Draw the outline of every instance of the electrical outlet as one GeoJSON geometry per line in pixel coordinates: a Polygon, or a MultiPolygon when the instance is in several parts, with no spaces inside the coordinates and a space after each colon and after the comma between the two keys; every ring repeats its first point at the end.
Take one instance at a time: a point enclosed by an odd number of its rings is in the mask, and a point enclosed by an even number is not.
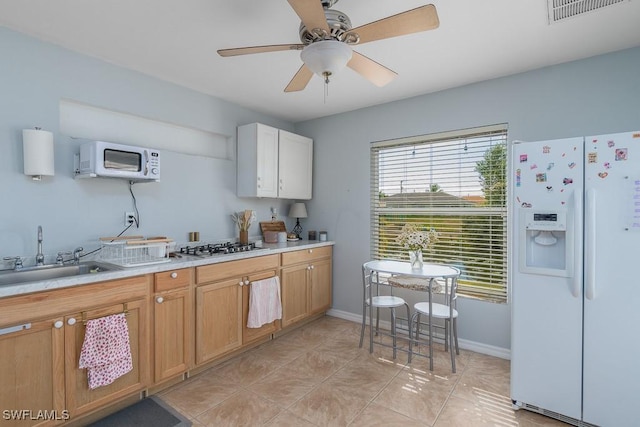
{"type": "Polygon", "coordinates": [[[127,226],[128,226],[135,223],[135,212],[125,212],[125,216],[124,225],[127,226]]]}

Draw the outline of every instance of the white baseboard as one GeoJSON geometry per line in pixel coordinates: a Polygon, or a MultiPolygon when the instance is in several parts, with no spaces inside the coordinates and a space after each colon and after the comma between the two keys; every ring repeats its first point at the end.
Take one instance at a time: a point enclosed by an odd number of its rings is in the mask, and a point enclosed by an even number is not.
{"type": "MultiPolygon", "coordinates": [[[[510,349],[490,345],[473,341],[463,339],[459,339],[459,344],[460,348],[508,360],[510,360],[510,349]]],[[[354,322],[360,324],[362,321],[362,316],[357,314],[334,309],[330,309],[326,314],[335,317],[354,322]]],[[[380,321],[381,326],[388,329],[390,325],[388,321],[380,321]]]]}

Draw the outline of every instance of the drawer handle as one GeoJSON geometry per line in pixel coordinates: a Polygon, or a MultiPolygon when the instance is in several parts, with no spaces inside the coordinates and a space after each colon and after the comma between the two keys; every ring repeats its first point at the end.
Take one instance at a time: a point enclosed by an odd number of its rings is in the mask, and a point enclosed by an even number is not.
{"type": "Polygon", "coordinates": [[[170,277],[174,279],[178,277],[178,273],[176,272],[172,272],[170,275],[170,277]]]}
{"type": "Polygon", "coordinates": [[[76,319],[72,317],[67,320],[67,324],[70,326],[72,326],[76,324],[76,319]]]}
{"type": "Polygon", "coordinates": [[[31,323],[26,323],[20,325],[4,328],[0,328],[0,335],[3,335],[20,331],[25,330],[31,329],[31,323]]]}
{"type": "Polygon", "coordinates": [[[162,296],[158,296],[157,298],[156,296],[156,302],[159,304],[163,303],[164,299],[162,296]]]}
{"type": "Polygon", "coordinates": [[[59,320],[55,322],[54,323],[54,328],[59,329],[63,327],[64,323],[63,321],[59,320]]]}

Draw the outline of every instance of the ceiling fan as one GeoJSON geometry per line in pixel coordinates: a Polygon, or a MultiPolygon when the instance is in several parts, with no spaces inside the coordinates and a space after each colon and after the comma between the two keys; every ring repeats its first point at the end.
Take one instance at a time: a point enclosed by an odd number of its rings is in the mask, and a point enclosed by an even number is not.
{"type": "Polygon", "coordinates": [[[440,25],[435,6],[431,4],[423,6],[354,28],[348,16],[339,10],[329,9],[339,0],[287,0],[302,21],[299,30],[301,43],[293,44],[270,45],[223,49],[217,51],[220,56],[225,57],[277,51],[293,50],[300,51],[303,64],[285,89],[285,93],[303,90],[311,79],[314,73],[322,77],[327,85],[330,77],[346,65],[379,87],[384,86],[398,75],[394,71],[353,50],[350,46],[435,29],[440,25]]]}

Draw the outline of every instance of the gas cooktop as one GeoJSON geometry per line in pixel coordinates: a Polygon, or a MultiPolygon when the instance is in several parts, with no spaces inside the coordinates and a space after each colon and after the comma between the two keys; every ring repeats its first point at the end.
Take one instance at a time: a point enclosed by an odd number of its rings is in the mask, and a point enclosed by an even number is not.
{"type": "Polygon", "coordinates": [[[209,257],[219,255],[238,253],[263,249],[263,248],[256,246],[255,243],[242,244],[235,242],[224,242],[226,243],[206,244],[200,244],[192,246],[185,246],[180,248],[179,253],[183,255],[187,255],[201,257],[209,257]]]}

